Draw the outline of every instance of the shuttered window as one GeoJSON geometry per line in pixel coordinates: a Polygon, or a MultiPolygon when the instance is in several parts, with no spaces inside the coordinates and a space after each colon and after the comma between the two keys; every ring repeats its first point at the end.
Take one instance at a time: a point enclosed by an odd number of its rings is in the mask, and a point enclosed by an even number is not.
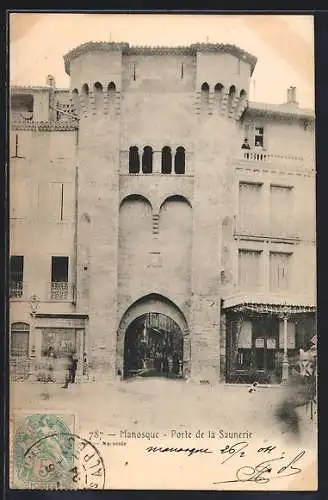
{"type": "Polygon", "coordinates": [[[256,235],[261,233],[261,218],[263,217],[262,194],[262,184],[254,183],[247,183],[241,182],[239,185],[239,229],[241,233],[251,234],[256,235]]]}
{"type": "Polygon", "coordinates": [[[260,285],[260,263],[261,251],[247,250],[239,250],[239,286],[240,290],[247,291],[252,291],[257,290],[260,285]]]}

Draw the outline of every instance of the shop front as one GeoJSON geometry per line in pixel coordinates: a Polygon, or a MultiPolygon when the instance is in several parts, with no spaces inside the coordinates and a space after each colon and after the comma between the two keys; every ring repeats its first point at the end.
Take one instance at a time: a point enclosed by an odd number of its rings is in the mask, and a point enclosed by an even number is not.
{"type": "Polygon", "coordinates": [[[34,368],[35,374],[41,380],[47,376],[47,368],[50,361],[60,372],[60,367],[65,365],[64,360],[74,356],[77,360],[76,381],[82,380],[84,354],[87,349],[86,342],[86,326],[87,315],[73,314],[36,314],[35,321],[34,331],[32,331],[32,341],[35,347],[34,368]]]}
{"type": "Polygon", "coordinates": [[[244,303],[226,309],[226,381],[230,383],[255,383],[278,384],[287,380],[301,349],[309,350],[311,339],[316,332],[315,306],[297,306],[285,304],[279,305],[244,303]]]}

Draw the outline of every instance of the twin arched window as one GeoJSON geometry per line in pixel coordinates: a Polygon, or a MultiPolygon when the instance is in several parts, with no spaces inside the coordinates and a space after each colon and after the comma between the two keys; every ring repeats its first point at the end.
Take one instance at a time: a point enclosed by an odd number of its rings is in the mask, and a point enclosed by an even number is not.
{"type": "MultiPolygon", "coordinates": [[[[129,173],[136,174],[140,173],[140,164],[139,149],[135,146],[131,146],[129,150],[129,173]]],[[[153,167],[153,149],[149,146],[145,146],[143,150],[142,157],[142,173],[148,174],[152,173],[153,167]]]]}
{"type": "MultiPolygon", "coordinates": [[[[143,149],[141,167],[142,173],[149,174],[153,172],[153,149],[149,146],[145,146],[143,149]]],[[[134,174],[140,173],[140,161],[139,150],[137,146],[131,146],[129,150],[129,173],[134,174]]],[[[172,155],[171,148],[167,146],[162,148],[161,165],[161,173],[166,174],[172,174],[172,155]]],[[[185,149],[182,147],[177,147],[174,158],[174,170],[175,174],[185,174],[185,149]]]]}
{"type": "MultiPolygon", "coordinates": [[[[182,147],[177,147],[174,158],[174,170],[175,174],[185,174],[185,149],[182,147]]],[[[171,148],[165,146],[162,150],[162,167],[161,172],[164,174],[172,174],[172,157],[171,148]]]]}

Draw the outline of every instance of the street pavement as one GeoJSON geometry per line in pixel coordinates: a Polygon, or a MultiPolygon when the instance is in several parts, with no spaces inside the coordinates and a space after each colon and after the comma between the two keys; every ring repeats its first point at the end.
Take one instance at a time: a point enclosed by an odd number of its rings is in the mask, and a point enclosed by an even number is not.
{"type": "MultiPolygon", "coordinates": [[[[11,411],[70,411],[78,416],[79,422],[99,428],[105,425],[118,429],[146,429],[150,430],[189,429],[224,429],[230,432],[243,432],[250,431],[258,435],[263,432],[281,435],[285,430],[275,418],[274,413],[275,409],[284,396],[284,388],[280,386],[264,387],[258,386],[255,391],[249,393],[250,385],[228,385],[224,384],[204,385],[178,380],[150,378],[125,381],[76,383],[66,389],[55,383],[12,382],[10,391],[11,411]]],[[[316,414],[311,421],[309,408],[301,407],[298,412],[300,418],[302,442],[313,444],[316,436],[316,414]]]]}

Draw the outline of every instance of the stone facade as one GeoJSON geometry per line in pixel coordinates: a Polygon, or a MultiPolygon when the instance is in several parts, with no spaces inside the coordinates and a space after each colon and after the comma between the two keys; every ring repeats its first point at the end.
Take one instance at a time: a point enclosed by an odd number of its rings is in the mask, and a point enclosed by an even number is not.
{"type": "Polygon", "coordinates": [[[42,357],[41,337],[49,327],[56,339],[56,317],[60,328],[72,328],[79,337],[79,354],[86,352],[95,377],[108,379],[123,375],[124,332],[134,318],[150,312],[168,315],[180,328],[184,337],[183,374],[196,380],[225,380],[230,311],[247,304],[288,305],[315,314],[315,208],[314,115],[291,101],[278,106],[248,102],[250,79],[257,59],[234,46],[207,44],[173,48],[130,47],[126,44],[86,43],[65,56],[65,68],[71,79],[70,89],[56,89],[54,79],[49,77],[45,87],[12,87],[10,159],[10,255],[24,257],[22,293],[12,293],[10,324],[22,322],[30,326],[28,356],[42,357]],[[261,253],[260,284],[256,290],[240,290],[238,254],[242,248],[261,253]],[[292,273],[287,288],[271,293],[269,261],[272,253],[292,254],[292,273]],[[240,207],[240,183],[260,186],[261,196],[255,203],[258,219],[253,225],[242,227],[244,209],[240,207]],[[293,211],[282,215],[287,220],[283,228],[273,223],[271,211],[284,210],[284,206],[272,208],[271,192],[276,187],[287,187],[293,195],[293,211]],[[65,292],[53,298],[52,257],[69,257],[65,292]],[[163,173],[163,147],[170,148],[172,167],[171,173],[163,173]],[[31,295],[37,295],[37,310],[31,313],[31,295]],[[132,165],[131,150],[137,151],[140,164],[132,165]],[[240,149],[246,136],[253,149],[240,149]],[[253,148],[259,136],[262,143],[260,151],[253,148]],[[27,109],[28,97],[33,97],[33,110],[27,109]],[[144,147],[152,148],[148,157],[144,147]]]}

